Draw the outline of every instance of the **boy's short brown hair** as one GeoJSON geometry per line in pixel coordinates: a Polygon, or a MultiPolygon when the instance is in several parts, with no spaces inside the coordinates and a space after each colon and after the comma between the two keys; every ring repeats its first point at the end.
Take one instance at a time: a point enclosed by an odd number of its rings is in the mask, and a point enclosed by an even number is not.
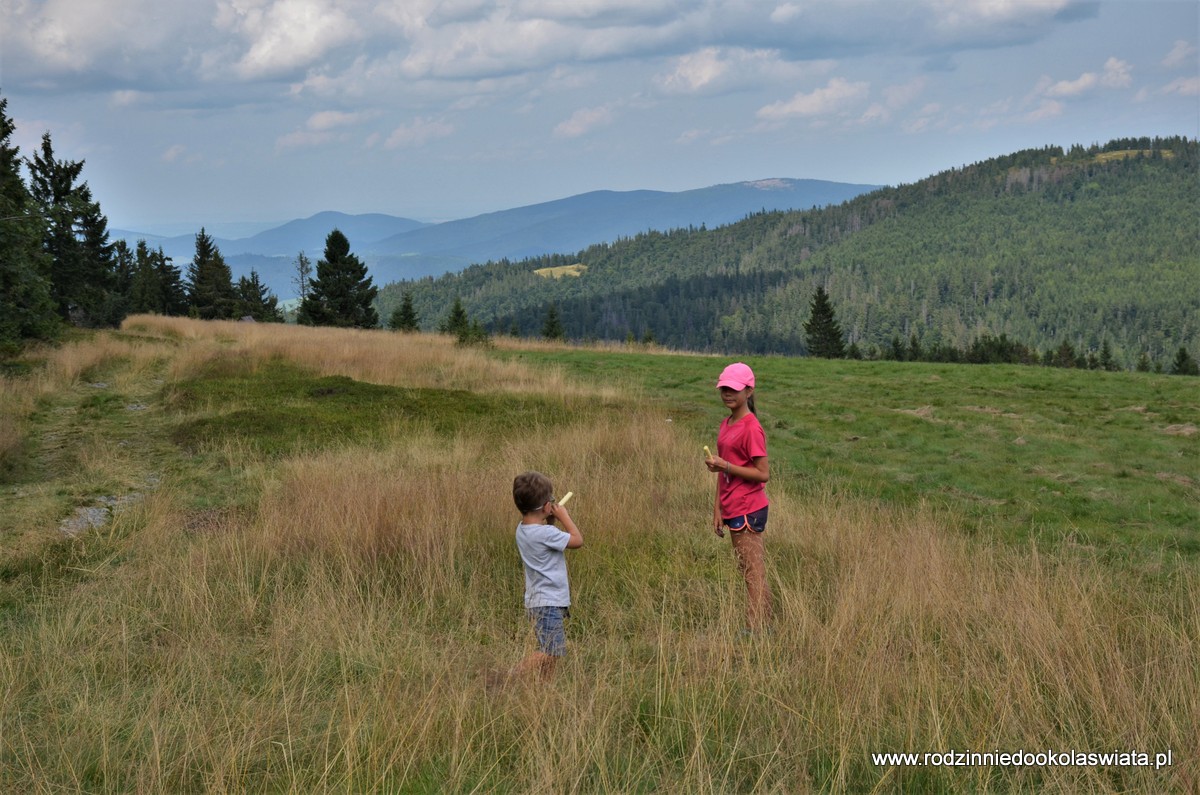
{"type": "Polygon", "coordinates": [[[514,480],[513,487],[513,496],[516,507],[523,514],[538,510],[553,498],[553,487],[551,482],[545,475],[535,471],[530,471],[517,476],[514,480]]]}

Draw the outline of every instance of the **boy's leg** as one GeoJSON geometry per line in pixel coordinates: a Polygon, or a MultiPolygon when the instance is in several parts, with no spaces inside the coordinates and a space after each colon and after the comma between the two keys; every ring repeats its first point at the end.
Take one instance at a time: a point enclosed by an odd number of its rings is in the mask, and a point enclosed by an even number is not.
{"type": "Polygon", "coordinates": [[[739,568],[745,580],[747,589],[747,620],[751,629],[762,629],[771,618],[771,597],[765,573],[764,548],[763,534],[747,530],[731,534],[732,543],[737,559],[739,568]]]}
{"type": "Polygon", "coordinates": [[[535,673],[543,679],[548,679],[552,677],[559,658],[542,652],[533,652],[520,662],[512,671],[513,676],[523,677],[535,673]]]}
{"type": "Polygon", "coordinates": [[[556,607],[530,608],[529,615],[534,627],[539,650],[531,654],[514,669],[514,674],[523,674],[536,672],[544,679],[550,678],[553,674],[558,661],[566,652],[566,646],[564,622],[567,612],[566,608],[556,607]]]}

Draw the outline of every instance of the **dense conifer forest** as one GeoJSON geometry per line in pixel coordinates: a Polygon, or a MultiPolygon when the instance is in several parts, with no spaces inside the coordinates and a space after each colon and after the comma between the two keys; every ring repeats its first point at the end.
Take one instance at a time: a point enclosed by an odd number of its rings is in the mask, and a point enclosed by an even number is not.
{"type": "Polygon", "coordinates": [[[834,207],[802,212],[763,212],[726,227],[650,232],[575,253],[482,264],[443,277],[389,285],[380,292],[381,316],[388,317],[408,291],[424,327],[435,328],[457,298],[470,316],[492,332],[538,336],[553,306],[568,339],[653,340],[674,348],[734,352],[808,354],[804,326],[816,288],[826,289],[852,354],[882,357],[951,349],[965,355],[975,344],[1017,346],[1040,357],[1066,346],[1081,361],[1107,350],[1108,360],[1129,369],[1146,359],[1166,368],[1181,347],[1200,351],[1200,155],[1195,139],[1118,139],[1103,145],[1033,149],[946,171],[913,184],[882,189],[834,207]]]}

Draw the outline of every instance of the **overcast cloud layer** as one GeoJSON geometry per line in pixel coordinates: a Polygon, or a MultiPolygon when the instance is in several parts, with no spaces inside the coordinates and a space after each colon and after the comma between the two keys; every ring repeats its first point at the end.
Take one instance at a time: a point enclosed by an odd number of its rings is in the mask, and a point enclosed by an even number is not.
{"type": "Polygon", "coordinates": [[[1035,0],[441,0],[0,0],[0,95],[7,98],[23,154],[29,155],[48,129],[61,158],[86,159],[85,175],[114,226],[147,230],[159,225],[284,220],[324,210],[384,212],[427,220],[466,216],[599,189],[685,189],[772,176],[890,184],[914,181],[937,171],[1031,146],[1102,142],[1117,136],[1200,134],[1200,5],[1195,2],[1035,0]]]}

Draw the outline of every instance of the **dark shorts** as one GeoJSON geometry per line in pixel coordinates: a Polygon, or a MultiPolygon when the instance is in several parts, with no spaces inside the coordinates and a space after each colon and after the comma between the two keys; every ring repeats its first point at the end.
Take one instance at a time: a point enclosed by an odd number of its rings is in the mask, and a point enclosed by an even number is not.
{"type": "Polygon", "coordinates": [[[569,615],[569,607],[535,607],[529,608],[527,612],[533,624],[538,643],[539,651],[550,656],[561,657],[566,654],[566,643],[564,621],[569,615]]]}
{"type": "Polygon", "coordinates": [[[731,517],[722,519],[723,524],[733,532],[742,532],[748,528],[757,533],[762,533],[766,529],[769,505],[745,515],[731,517]]]}

